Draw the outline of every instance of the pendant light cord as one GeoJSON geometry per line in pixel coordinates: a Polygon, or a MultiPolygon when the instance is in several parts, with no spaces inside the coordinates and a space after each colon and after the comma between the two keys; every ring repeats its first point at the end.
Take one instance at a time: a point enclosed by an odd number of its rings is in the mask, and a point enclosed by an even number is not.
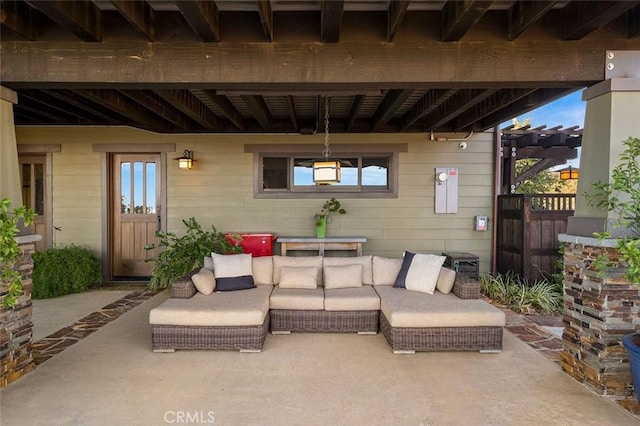
{"type": "Polygon", "coordinates": [[[325,121],[324,120],[325,128],[325,140],[323,154],[325,161],[329,159],[331,155],[331,151],[329,147],[329,98],[328,95],[325,99],[325,117],[324,115],[325,121]]]}

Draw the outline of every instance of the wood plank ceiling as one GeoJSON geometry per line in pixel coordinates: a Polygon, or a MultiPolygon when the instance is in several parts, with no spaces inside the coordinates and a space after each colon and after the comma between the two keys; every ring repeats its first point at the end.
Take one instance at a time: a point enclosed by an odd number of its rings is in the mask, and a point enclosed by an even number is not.
{"type": "Polygon", "coordinates": [[[238,1],[101,1],[2,1],[1,6],[2,85],[18,91],[15,119],[17,125],[127,125],[163,133],[215,132],[279,132],[312,133],[321,130],[325,96],[330,98],[331,132],[411,132],[484,130],[545,103],[603,79],[604,70],[580,70],[592,66],[579,52],[604,48],[640,49],[640,1],[359,1],[290,1],[278,0],[238,1]],[[289,45],[311,58],[315,52],[338,48],[328,63],[317,65],[321,78],[293,73],[277,81],[286,66],[275,70],[270,84],[260,84],[260,75],[243,74],[243,66],[233,62],[237,56],[250,65],[273,53],[294,61],[300,56],[285,54],[289,45]],[[155,75],[141,73],[126,81],[109,81],[109,75],[129,74],[127,59],[137,56],[121,46],[140,46],[144,55],[156,55],[154,61],[167,56],[164,69],[154,68],[155,75]],[[363,51],[383,68],[362,76],[340,75],[344,61],[357,61],[348,51],[363,51]],[[214,82],[198,55],[209,46],[215,46],[218,57],[226,60],[225,76],[214,82]],[[536,61],[547,51],[553,51],[552,75],[558,75],[554,81],[536,81],[536,61]],[[491,56],[516,46],[521,53],[513,57],[513,63],[502,61],[492,64],[491,56]],[[499,67],[506,79],[463,78],[499,67]],[[464,52],[488,51],[482,66],[468,61],[464,52]],[[70,63],[67,73],[54,74],[55,61],[70,63]],[[78,66],[72,65],[84,52],[101,51],[78,66]],[[563,61],[581,71],[574,75],[561,74],[563,61]],[[171,52],[163,54],[161,48],[171,45],[181,62],[171,63],[171,52]],[[189,61],[182,85],[177,68],[189,61]],[[431,63],[419,51],[430,47],[431,63]],[[83,67],[91,60],[95,63],[89,73],[83,67]],[[162,84],[164,77],[177,75],[170,83],[162,84]],[[70,52],[70,58],[60,57],[57,52],[70,52]],[[422,79],[420,72],[437,77],[429,79],[422,79]],[[46,63],[38,75],[39,59],[46,63]],[[255,48],[262,56],[250,57],[255,48]],[[407,59],[394,65],[398,57],[407,59]],[[529,65],[533,71],[522,73],[529,65]]]}

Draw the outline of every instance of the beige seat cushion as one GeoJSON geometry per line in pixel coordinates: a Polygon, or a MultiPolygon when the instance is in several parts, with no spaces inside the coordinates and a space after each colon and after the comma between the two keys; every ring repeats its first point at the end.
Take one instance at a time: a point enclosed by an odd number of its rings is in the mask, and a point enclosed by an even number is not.
{"type": "Polygon", "coordinates": [[[325,289],[325,294],[324,309],[328,311],[355,311],[376,310],[380,310],[380,298],[371,285],[365,285],[360,287],[352,288],[325,289]]]}
{"type": "Polygon", "coordinates": [[[287,288],[281,288],[276,286],[273,291],[270,298],[270,309],[297,310],[324,310],[324,291],[322,287],[311,289],[287,288]]]}
{"type": "Polygon", "coordinates": [[[373,285],[373,276],[372,255],[363,255],[365,256],[347,257],[323,257],[323,267],[332,266],[340,266],[358,264],[362,265],[362,284],[369,285],[373,285]]]}
{"type": "Polygon", "coordinates": [[[196,326],[243,326],[262,325],[269,309],[269,299],[273,286],[263,285],[251,289],[226,292],[217,292],[210,295],[205,295],[198,293],[188,299],[171,298],[149,312],[149,324],[196,326]]]}
{"type": "Polygon", "coordinates": [[[505,314],[499,309],[479,299],[461,299],[453,294],[443,294],[437,291],[432,295],[424,293],[384,286],[375,288],[381,299],[381,311],[389,321],[392,327],[452,327],[475,326],[505,326],[505,314]]]}

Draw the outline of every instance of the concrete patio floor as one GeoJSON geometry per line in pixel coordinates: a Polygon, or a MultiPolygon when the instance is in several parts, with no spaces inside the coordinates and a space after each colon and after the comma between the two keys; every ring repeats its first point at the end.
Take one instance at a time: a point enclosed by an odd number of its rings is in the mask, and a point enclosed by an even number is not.
{"type": "MultiPolygon", "coordinates": [[[[151,351],[148,312],[168,297],[166,291],[153,297],[42,364],[33,371],[0,391],[0,425],[86,424],[93,425],[208,423],[235,425],[527,425],[568,425],[639,424],[635,418],[613,403],[590,392],[563,373],[558,366],[505,330],[504,351],[496,356],[476,353],[422,353],[406,356],[393,355],[382,335],[328,334],[295,333],[287,336],[268,336],[262,354],[244,354],[228,351],[178,351],[172,354],[156,354],[151,351]]],[[[34,316],[35,332],[42,336],[41,327],[55,328],[67,325],[51,322],[65,317],[69,306],[63,299],[36,302],[34,316]]],[[[89,310],[120,297],[120,292],[97,291],[78,304],[89,310]]]]}

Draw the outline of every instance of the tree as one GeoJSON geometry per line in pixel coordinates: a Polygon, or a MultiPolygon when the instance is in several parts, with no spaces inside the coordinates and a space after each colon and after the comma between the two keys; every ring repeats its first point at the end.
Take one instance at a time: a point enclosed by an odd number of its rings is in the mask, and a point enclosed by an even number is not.
{"type": "MultiPolygon", "coordinates": [[[[548,170],[544,170],[523,181],[516,189],[516,193],[522,194],[541,193],[549,193],[562,192],[567,186],[566,182],[559,179],[559,177],[555,175],[548,170]]],[[[516,176],[520,176],[524,172],[541,160],[533,159],[516,160],[516,176]]]]}

